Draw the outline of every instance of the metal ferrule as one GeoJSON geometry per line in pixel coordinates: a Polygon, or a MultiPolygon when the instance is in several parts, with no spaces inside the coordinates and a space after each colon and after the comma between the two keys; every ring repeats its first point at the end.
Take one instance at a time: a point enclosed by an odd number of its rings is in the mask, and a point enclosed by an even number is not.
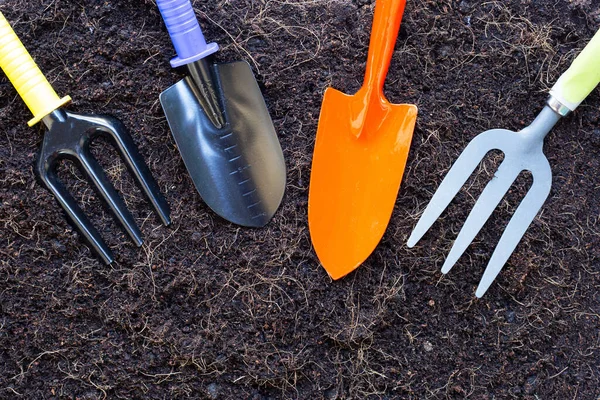
{"type": "Polygon", "coordinates": [[[556,98],[551,95],[550,95],[547,101],[547,104],[551,109],[562,117],[564,117],[568,115],[571,111],[568,107],[563,104],[556,98]]]}
{"type": "Polygon", "coordinates": [[[62,123],[66,121],[67,117],[65,111],[60,108],[55,110],[51,113],[43,117],[42,120],[48,130],[52,129],[52,127],[55,122],[62,123]]]}

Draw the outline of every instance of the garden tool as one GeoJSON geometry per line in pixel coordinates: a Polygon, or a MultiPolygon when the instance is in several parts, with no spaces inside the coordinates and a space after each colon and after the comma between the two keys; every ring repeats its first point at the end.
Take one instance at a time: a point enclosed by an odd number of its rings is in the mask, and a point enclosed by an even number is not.
{"type": "Polygon", "coordinates": [[[493,150],[501,150],[505,155],[493,178],[484,189],[469,215],[456,240],[442,268],[444,274],[448,273],[480,230],[520,173],[525,170],[531,172],[533,179],[533,184],[511,218],[497,245],[476,291],[476,297],[482,297],[511,255],[527,229],[550,193],[552,176],[550,165],[543,152],[543,140],[557,122],[574,110],[600,82],[600,30],[552,88],[546,105],[531,125],[518,132],[501,129],[495,129],[484,132],[473,139],[464,150],[446,176],[423,213],[408,241],[408,246],[413,247],[428,230],[445,209],[487,153],[493,150]]]}
{"type": "Polygon", "coordinates": [[[355,269],[372,253],[384,234],[392,213],[401,182],[410,146],[417,115],[417,107],[409,104],[391,104],[383,94],[383,87],[392,56],[405,5],[405,0],[378,0],[376,3],[364,84],[356,94],[348,95],[329,87],[325,92],[319,121],[313,158],[309,192],[308,215],[311,238],[316,252],[322,265],[333,279],[339,279],[355,269]]]}
{"type": "Polygon", "coordinates": [[[184,66],[188,76],[160,94],[160,100],[172,133],[187,169],[199,193],[208,206],[223,218],[242,226],[261,227],[267,224],[279,207],[284,193],[286,181],[286,169],[282,151],[263,97],[248,63],[244,61],[220,64],[209,62],[206,58],[218,51],[218,44],[206,42],[189,0],[156,0],[177,53],[171,64],[173,68],[184,66]]]}
{"type": "Polygon", "coordinates": [[[57,199],[77,228],[106,263],[113,263],[113,254],[71,195],[58,178],[56,171],[59,160],[66,159],[73,161],[91,181],[113,212],[115,216],[137,246],[141,246],[142,242],[141,232],[124,203],[91,153],[90,144],[96,137],[103,136],[114,142],[126,164],[166,226],[170,224],[169,208],[150,172],[122,123],[115,118],[104,116],[80,115],[64,110],[63,106],[72,100],[69,96],[59,98],[4,17],[0,12],[0,66],[14,86],[35,117],[29,123],[30,127],[41,121],[49,128],[45,135],[36,167],[36,171],[42,181],[57,199]]]}

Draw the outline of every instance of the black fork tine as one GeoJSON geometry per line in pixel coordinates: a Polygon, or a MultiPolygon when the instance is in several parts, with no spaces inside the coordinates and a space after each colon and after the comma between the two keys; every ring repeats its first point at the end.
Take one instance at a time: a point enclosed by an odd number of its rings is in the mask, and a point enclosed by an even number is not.
{"type": "Polygon", "coordinates": [[[126,205],[112,184],[106,176],[102,168],[86,149],[78,155],[78,159],[84,171],[113,212],[114,215],[138,247],[143,244],[142,234],[133,217],[129,211],[126,205]]]}
{"type": "Polygon", "coordinates": [[[157,184],[133,140],[122,123],[118,120],[114,118],[105,116],[101,117],[97,116],[93,118],[100,129],[105,133],[111,136],[115,143],[124,161],[140,187],[146,195],[164,224],[168,226],[171,222],[170,217],[170,213],[168,204],[161,193],[157,184]]]}
{"type": "Polygon", "coordinates": [[[45,185],[55,197],[79,231],[92,246],[106,264],[111,264],[114,260],[113,254],[100,235],[89,220],[65,187],[58,179],[55,172],[55,167],[54,163],[48,160],[40,157],[37,170],[39,177],[45,185]]]}
{"type": "Polygon", "coordinates": [[[96,230],[56,175],[55,166],[59,159],[66,158],[74,161],[91,182],[110,208],[116,218],[138,247],[143,243],[142,234],[127,206],[106,175],[102,167],[92,155],[90,149],[90,143],[96,136],[105,135],[112,139],[125,163],[137,182],[149,199],[165,224],[170,225],[169,208],[157,185],[133,141],[121,122],[111,117],[77,115],[60,109],[44,117],[44,122],[49,130],[44,139],[38,163],[38,175],[55,196],[80,231],[107,264],[113,261],[112,254],[96,230]]]}

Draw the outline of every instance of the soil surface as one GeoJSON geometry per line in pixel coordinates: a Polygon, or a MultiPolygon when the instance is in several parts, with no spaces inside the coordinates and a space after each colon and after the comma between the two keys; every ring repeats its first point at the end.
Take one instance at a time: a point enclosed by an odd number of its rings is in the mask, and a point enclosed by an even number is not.
{"type": "Polygon", "coordinates": [[[287,192],[280,210],[265,229],[244,229],[220,219],[201,201],[181,160],[158,101],[159,94],[183,76],[168,65],[174,51],[153,0],[0,0],[0,8],[60,95],[71,95],[73,112],[112,114],[126,123],[172,208],[173,227],[163,227],[117,157],[100,141],[93,148],[142,228],[146,243],[138,250],[115,224],[94,191],[70,163],[62,164],[59,172],[116,254],[117,262],[107,267],[92,253],[66,219],[59,205],[34,176],[33,167],[45,128],[41,125],[28,129],[29,112],[3,74],[0,85],[0,399],[176,399],[425,399],[430,398],[517,399],[596,399],[600,394],[600,97],[597,89],[574,114],[560,122],[547,138],[545,150],[554,173],[552,192],[515,252],[487,294],[478,301],[473,293],[504,227],[532,181],[524,173],[451,273],[444,277],[439,271],[458,231],[502,155],[493,155],[433,228],[413,250],[405,243],[419,216],[454,160],[473,137],[489,128],[522,129],[540,112],[550,87],[600,25],[599,0],[408,1],[385,92],[391,101],[417,104],[420,111],[408,165],[390,225],[380,245],[362,267],[340,281],[331,282],[312,249],[307,223],[307,199],[312,153],[323,92],[328,85],[351,94],[361,86],[375,2],[367,0],[281,0],[193,1],[206,37],[221,44],[218,60],[248,60],[257,76],[279,136],[288,166],[287,192]]]}

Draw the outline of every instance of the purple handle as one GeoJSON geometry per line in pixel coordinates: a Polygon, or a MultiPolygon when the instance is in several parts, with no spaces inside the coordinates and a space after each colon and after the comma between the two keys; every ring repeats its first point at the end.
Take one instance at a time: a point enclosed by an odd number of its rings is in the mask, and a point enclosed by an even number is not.
{"type": "Polygon", "coordinates": [[[219,49],[216,43],[207,44],[199,24],[197,20],[190,0],[157,0],[157,4],[177,53],[177,56],[170,61],[173,68],[194,62],[214,53],[219,49]]]}

